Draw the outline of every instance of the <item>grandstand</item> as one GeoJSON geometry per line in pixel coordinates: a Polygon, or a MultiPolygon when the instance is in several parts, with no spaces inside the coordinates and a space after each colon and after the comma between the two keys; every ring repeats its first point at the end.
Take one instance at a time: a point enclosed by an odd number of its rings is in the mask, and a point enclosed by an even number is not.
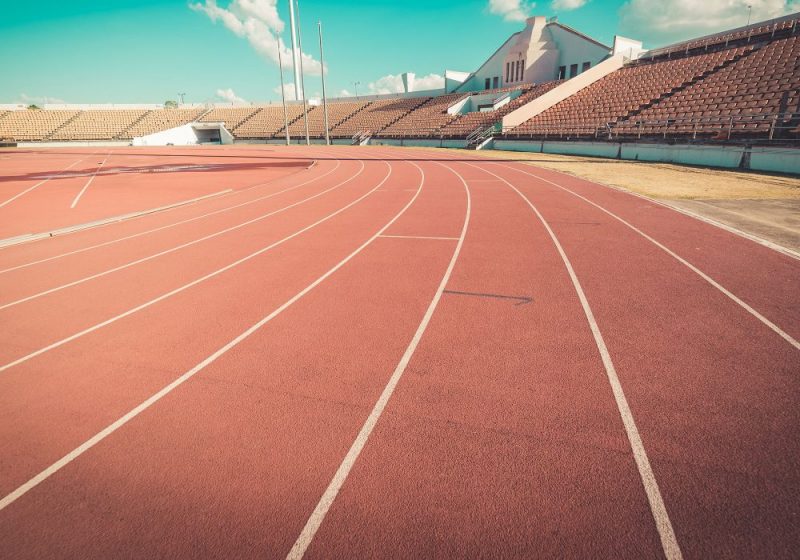
{"type": "MultiPolygon", "coordinates": [[[[797,14],[649,51],[639,50],[640,43],[619,37],[610,48],[556,21],[530,17],[524,30],[511,36],[486,62],[447,91],[412,92],[355,99],[328,99],[329,132],[333,140],[349,142],[354,137],[384,139],[467,139],[484,129],[483,138],[624,141],[628,139],[658,141],[681,139],[693,142],[797,142],[800,128],[800,38],[797,14]],[[587,60],[566,58],[578,46],[587,60]],[[623,63],[603,68],[621,56],[623,63]]],[[[7,110],[0,113],[0,137],[19,142],[100,141],[129,141],[194,122],[221,123],[237,141],[272,142],[285,140],[284,109],[278,104],[243,106],[199,106],[172,108],[87,108],[60,106],[56,108],[7,110]]],[[[287,103],[289,135],[296,140],[306,137],[302,103],[287,103]]],[[[316,103],[308,105],[308,137],[317,140],[325,137],[324,109],[316,103]]]]}

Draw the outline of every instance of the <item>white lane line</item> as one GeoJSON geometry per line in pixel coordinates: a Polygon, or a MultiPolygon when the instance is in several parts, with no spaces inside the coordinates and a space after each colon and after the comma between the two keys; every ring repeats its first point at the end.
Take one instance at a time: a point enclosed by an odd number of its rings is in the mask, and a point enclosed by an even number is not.
{"type": "MultiPolygon", "coordinates": [[[[440,164],[455,174],[464,185],[467,205],[462,230],[450,261],[439,285],[415,333],[385,387],[350,448],[287,556],[287,560],[298,560],[302,558],[364,447],[401,378],[430,322],[432,316],[439,302],[460,253],[469,224],[471,209],[471,199],[468,185],[461,175],[445,164],[440,164]]],[[[423,175],[424,183],[424,171],[415,163],[408,161],[418,168],[423,175]]]]}
{"type": "Polygon", "coordinates": [[[691,270],[742,308],[786,341],[796,349],[800,351],[800,342],[794,338],[723,286],[701,270],[652,237],[617,215],[587,198],[567,188],[529,172],[506,165],[501,166],[530,176],[552,185],[581,199],[617,220],[658,247],[691,270]]]}
{"type": "Polygon", "coordinates": [[[555,234],[540,212],[520,190],[507,180],[488,170],[470,163],[465,163],[498,178],[518,194],[532,210],[545,228],[559,253],[578,296],[602,360],[624,426],[659,535],[664,553],[668,560],[681,560],[682,554],[674,530],[632,413],[609,352],[585,294],[569,259],[555,234]]]}
{"type": "Polygon", "coordinates": [[[67,171],[82,161],[87,158],[83,158],[74,162],[67,167],[63,169],[61,173],[45,179],[39,182],[6,200],[0,204],[0,208],[5,206],[24,195],[32,191],[42,185],[48,182],[51,178],[56,178],[62,175],[67,171]]]}
{"type": "Polygon", "coordinates": [[[340,187],[358,177],[363,171],[365,167],[362,161],[358,172],[347,179],[321,192],[289,205],[261,215],[249,220],[202,237],[139,259],[106,270],[56,287],[0,305],[0,311],[63,290],[149,261],[222,235],[242,228],[310,201],[340,187]]]}
{"type": "Polygon", "coordinates": [[[236,267],[294,238],[339,214],[358,203],[370,195],[389,179],[392,173],[392,166],[387,161],[388,173],[377,186],[360,197],[334,212],[286,237],[252,253],[238,260],[157,297],[124,312],[19,358],[0,367],[0,373],[29,360],[93,332],[158,303],[201,283],[236,267]]]}
{"type": "Polygon", "coordinates": [[[459,237],[447,237],[425,236],[415,236],[393,235],[381,235],[382,238],[407,239],[412,239],[435,240],[459,240],[459,237]]]}
{"type": "MultiPolygon", "coordinates": [[[[420,193],[419,189],[406,205],[385,225],[354,251],[291,298],[192,368],[79,446],[4,497],[0,501],[0,512],[38,485],[79,457],[159,401],[254,333],[303,297],[359,254],[396,221],[414,202],[420,193]]],[[[385,162],[390,170],[378,186],[388,180],[393,170],[391,164],[385,162]]]]}
{"type": "Polygon", "coordinates": [[[103,160],[84,186],[77,195],[70,206],[71,209],[74,209],[78,203],[80,199],[86,191],[93,181],[110,156],[111,152],[109,152],[104,160],[103,160]]]}
{"type": "MultiPolygon", "coordinates": [[[[43,263],[102,247],[110,245],[174,227],[209,217],[218,214],[226,212],[283,194],[313,182],[319,180],[332,173],[341,165],[338,159],[334,168],[321,175],[285,189],[231,206],[220,209],[204,214],[155,228],[134,234],[111,240],[49,257],[0,270],[1,274],[43,263]]],[[[237,191],[233,191],[234,195],[270,183],[260,183],[242,190],[237,191]]]]}

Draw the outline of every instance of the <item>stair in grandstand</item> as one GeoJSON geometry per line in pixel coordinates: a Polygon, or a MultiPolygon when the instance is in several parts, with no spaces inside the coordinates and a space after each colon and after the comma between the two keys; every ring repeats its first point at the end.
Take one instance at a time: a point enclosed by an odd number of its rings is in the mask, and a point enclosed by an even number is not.
{"type": "Polygon", "coordinates": [[[410,109],[396,118],[390,121],[384,126],[379,130],[374,132],[378,133],[386,129],[390,126],[419,108],[431,99],[427,97],[421,97],[420,102],[411,107],[410,109]]]}
{"type": "Polygon", "coordinates": [[[479,127],[467,136],[467,143],[466,148],[476,150],[483,146],[487,141],[491,139],[498,130],[498,122],[488,127],[479,127]]]}
{"type": "MultiPolygon", "coordinates": [[[[294,124],[302,121],[304,117],[304,112],[301,111],[296,118],[290,118],[288,121],[288,126],[290,127],[294,124]]],[[[284,135],[286,127],[282,125],[275,134],[277,136],[284,135]]],[[[308,106],[306,113],[310,113],[317,106],[308,106]]]]}
{"type": "Polygon", "coordinates": [[[671,97],[677,93],[700,82],[710,76],[752,54],[758,50],[761,46],[755,46],[747,50],[726,60],[715,66],[673,88],[666,92],[622,116],[614,122],[619,123],[629,121],[647,109],[654,106],[671,97]]]}
{"type": "Polygon", "coordinates": [[[238,124],[230,129],[228,131],[232,133],[243,125],[262,111],[262,108],[258,108],[255,110],[238,124]]]}
{"type": "Polygon", "coordinates": [[[352,136],[352,140],[351,144],[355,146],[358,145],[366,145],[372,136],[372,132],[367,130],[358,132],[352,136]]]}
{"type": "Polygon", "coordinates": [[[67,126],[75,120],[81,115],[83,111],[79,111],[66,121],[57,127],[48,134],[41,139],[44,141],[49,140],[60,130],[67,126]]]}
{"type": "Polygon", "coordinates": [[[195,118],[195,121],[199,121],[206,115],[213,111],[214,107],[213,106],[211,107],[206,109],[205,111],[195,118]]]}
{"type": "Polygon", "coordinates": [[[131,123],[128,127],[115,136],[115,139],[127,139],[131,137],[127,134],[128,130],[132,129],[141,121],[151,114],[152,110],[147,111],[137,119],[131,123]]]}

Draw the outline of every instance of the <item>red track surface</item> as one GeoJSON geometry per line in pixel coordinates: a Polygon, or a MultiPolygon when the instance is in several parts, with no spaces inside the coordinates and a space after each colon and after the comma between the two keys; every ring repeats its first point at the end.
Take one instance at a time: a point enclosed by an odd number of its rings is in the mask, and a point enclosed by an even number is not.
{"type": "MultiPolygon", "coordinates": [[[[204,170],[98,175],[74,210],[68,207],[88,177],[52,179],[0,208],[3,236],[89,221],[229,189],[234,192],[112,224],[0,249],[0,558],[217,557],[436,557],[793,558],[800,545],[799,405],[800,261],[641,198],[527,165],[446,153],[380,148],[253,148],[114,151],[106,166],[219,166],[204,170]]],[[[5,201],[82,157],[97,167],[93,150],[3,152],[0,197],[5,201]]]]}

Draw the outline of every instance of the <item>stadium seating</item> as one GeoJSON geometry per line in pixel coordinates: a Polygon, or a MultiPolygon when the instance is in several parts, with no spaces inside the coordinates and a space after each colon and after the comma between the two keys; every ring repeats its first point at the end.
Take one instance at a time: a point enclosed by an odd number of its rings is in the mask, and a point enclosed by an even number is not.
{"type": "Polygon", "coordinates": [[[350,137],[357,133],[364,132],[377,133],[397,121],[402,117],[431,99],[430,97],[421,97],[417,98],[400,98],[376,100],[364,108],[343,121],[332,129],[331,135],[335,137],[350,137]]]}
{"type": "MultiPolygon", "coordinates": [[[[549,91],[558,85],[562,81],[555,80],[524,88],[523,93],[516,98],[494,111],[468,113],[460,116],[441,130],[441,134],[451,137],[463,137],[478,129],[484,129],[500,121],[505,115],[549,91]]],[[[504,90],[497,90],[502,94],[504,90]]]]}
{"type": "Polygon", "coordinates": [[[0,122],[0,137],[3,137],[20,141],[40,141],[48,139],[53,132],[73,119],[80,113],[76,110],[49,110],[25,109],[11,112],[0,122]]]}
{"type": "Polygon", "coordinates": [[[136,121],[142,118],[148,111],[141,109],[135,110],[113,109],[106,110],[90,110],[82,111],[73,119],[56,130],[49,138],[53,140],[108,140],[117,138],[120,133],[127,129],[136,121]]]}
{"type": "Polygon", "coordinates": [[[200,117],[206,110],[202,108],[188,108],[186,109],[178,108],[172,109],[160,109],[149,111],[141,118],[119,134],[119,138],[128,139],[151,134],[190,123],[200,117]]]}
{"type": "MultiPolygon", "coordinates": [[[[256,113],[238,126],[234,132],[234,136],[238,138],[253,139],[269,139],[275,137],[277,132],[284,128],[284,114],[282,105],[270,105],[263,107],[256,113]]],[[[287,106],[288,119],[290,123],[302,116],[303,110],[302,104],[292,104],[287,106]]]]}
{"type": "Polygon", "coordinates": [[[257,107],[221,107],[213,109],[201,117],[198,121],[205,122],[223,122],[227,130],[232,132],[246,120],[254,115],[260,109],[257,107]]]}
{"type": "MultiPolygon", "coordinates": [[[[369,101],[337,101],[328,101],[328,112],[329,130],[332,129],[343,121],[369,105],[369,101]]],[[[310,138],[323,138],[325,133],[324,124],[324,109],[322,105],[309,107],[308,113],[309,131],[310,138]]],[[[305,129],[304,120],[302,116],[289,125],[290,137],[305,137],[305,129]]],[[[276,134],[280,137],[283,133],[283,128],[276,134]]]]}
{"type": "Polygon", "coordinates": [[[448,114],[447,109],[471,94],[465,93],[457,93],[438,96],[431,98],[420,106],[381,131],[381,136],[399,135],[430,136],[438,133],[439,129],[456,119],[457,115],[448,114]]]}

